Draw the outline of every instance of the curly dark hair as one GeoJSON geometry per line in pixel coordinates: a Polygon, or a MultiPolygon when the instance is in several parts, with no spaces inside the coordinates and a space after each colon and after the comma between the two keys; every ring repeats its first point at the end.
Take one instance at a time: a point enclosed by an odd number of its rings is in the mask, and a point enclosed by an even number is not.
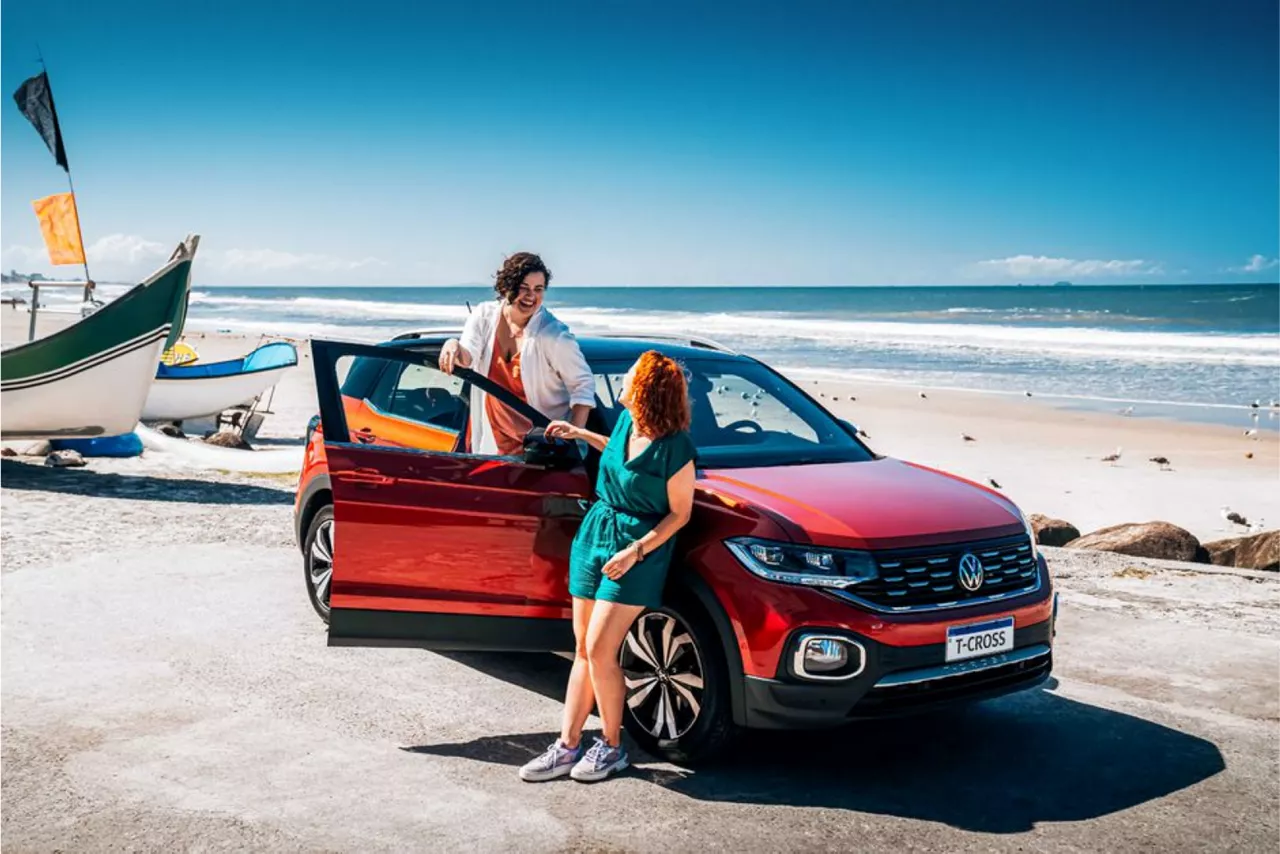
{"type": "Polygon", "coordinates": [[[537,272],[544,274],[548,287],[552,279],[552,274],[538,255],[530,252],[517,252],[506,259],[502,266],[495,274],[494,291],[509,304],[516,300],[522,283],[529,274],[537,272]]]}

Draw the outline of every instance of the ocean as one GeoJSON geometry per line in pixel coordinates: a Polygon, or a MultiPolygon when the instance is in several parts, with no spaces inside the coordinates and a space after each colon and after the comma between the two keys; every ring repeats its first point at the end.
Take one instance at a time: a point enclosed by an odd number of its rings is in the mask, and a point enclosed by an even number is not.
{"type": "MultiPolygon", "coordinates": [[[[1279,428],[1280,420],[1267,406],[1280,398],[1280,287],[1273,285],[981,287],[553,287],[548,290],[547,306],[583,335],[601,331],[700,335],[760,358],[794,376],[826,376],[1023,396],[1027,390],[1060,406],[1118,410],[1134,406],[1134,414],[1252,426],[1251,402],[1261,401],[1260,427],[1279,428]]],[[[380,341],[411,328],[460,327],[471,305],[493,296],[487,287],[196,287],[193,292],[188,328],[253,330],[284,335],[380,341]]]]}

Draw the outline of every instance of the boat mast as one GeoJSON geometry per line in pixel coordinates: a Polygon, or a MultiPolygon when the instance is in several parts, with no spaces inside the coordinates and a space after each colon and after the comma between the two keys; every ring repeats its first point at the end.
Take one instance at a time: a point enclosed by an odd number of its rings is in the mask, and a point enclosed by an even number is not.
{"type": "MultiPolygon", "coordinates": [[[[76,215],[77,235],[80,243],[83,264],[85,275],[85,284],[83,294],[83,301],[88,302],[91,298],[94,285],[87,262],[87,250],[85,246],[72,177],[69,164],[69,157],[66,157],[67,163],[65,170],[76,215]]],[[[46,76],[48,79],[48,70],[38,43],[36,47],[39,61],[46,76]]],[[[53,99],[51,82],[49,88],[50,105],[54,103],[53,99]]],[[[63,139],[63,149],[65,155],[65,139],[63,139]]]]}

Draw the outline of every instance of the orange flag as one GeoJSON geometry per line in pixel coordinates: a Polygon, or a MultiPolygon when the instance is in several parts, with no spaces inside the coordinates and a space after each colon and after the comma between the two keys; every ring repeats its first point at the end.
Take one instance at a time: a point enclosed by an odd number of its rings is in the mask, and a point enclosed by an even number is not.
{"type": "Polygon", "coordinates": [[[70,193],[62,193],[32,201],[49,254],[52,265],[84,264],[85,260],[74,196],[70,193]]]}

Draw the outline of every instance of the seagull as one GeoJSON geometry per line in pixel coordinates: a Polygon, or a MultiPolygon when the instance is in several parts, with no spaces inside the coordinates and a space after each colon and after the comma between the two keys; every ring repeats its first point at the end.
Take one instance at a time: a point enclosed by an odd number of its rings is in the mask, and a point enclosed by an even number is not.
{"type": "Polygon", "coordinates": [[[1033,396],[1032,392],[1028,390],[1024,392],[1025,396],[1029,398],[1033,396]]]}
{"type": "Polygon", "coordinates": [[[991,486],[997,489],[1002,489],[1001,485],[993,478],[988,478],[988,481],[991,486]]]}
{"type": "Polygon", "coordinates": [[[927,399],[927,396],[925,392],[921,391],[920,393],[919,391],[919,397],[922,399],[927,399]]]}
{"type": "Polygon", "coordinates": [[[1246,437],[1251,438],[1256,440],[1258,436],[1258,428],[1252,428],[1244,431],[1243,435],[1246,437]]]}
{"type": "Polygon", "coordinates": [[[1113,465],[1121,459],[1123,448],[1118,446],[1114,453],[1102,458],[1102,462],[1107,462],[1113,465]]]}
{"type": "Polygon", "coordinates": [[[1167,457],[1161,456],[1151,457],[1149,461],[1158,464],[1162,470],[1166,470],[1171,466],[1171,462],[1167,457]]]}
{"type": "Polygon", "coordinates": [[[1127,408],[1120,410],[1120,414],[1127,417],[1132,415],[1134,411],[1134,407],[1132,406],[1127,407],[1127,408]]]}
{"type": "Polygon", "coordinates": [[[859,428],[857,432],[857,436],[867,439],[871,439],[870,435],[863,429],[859,428]]]}
{"type": "Polygon", "coordinates": [[[967,434],[962,433],[962,437],[963,441],[968,442],[976,442],[975,438],[967,434]]]}
{"type": "Polygon", "coordinates": [[[832,399],[834,401],[839,401],[841,397],[837,396],[833,396],[832,399]]]}
{"type": "Polygon", "coordinates": [[[1252,409],[1256,409],[1260,408],[1261,404],[1260,400],[1255,399],[1250,406],[1252,409]]]}
{"type": "Polygon", "coordinates": [[[1226,521],[1244,527],[1249,527],[1250,524],[1248,520],[1240,514],[1231,510],[1227,505],[1222,505],[1220,512],[1221,517],[1226,521]]]}
{"type": "Polygon", "coordinates": [[[1252,459],[1254,456],[1253,452],[1250,451],[1245,453],[1245,458],[1248,459],[1252,459]]]}

